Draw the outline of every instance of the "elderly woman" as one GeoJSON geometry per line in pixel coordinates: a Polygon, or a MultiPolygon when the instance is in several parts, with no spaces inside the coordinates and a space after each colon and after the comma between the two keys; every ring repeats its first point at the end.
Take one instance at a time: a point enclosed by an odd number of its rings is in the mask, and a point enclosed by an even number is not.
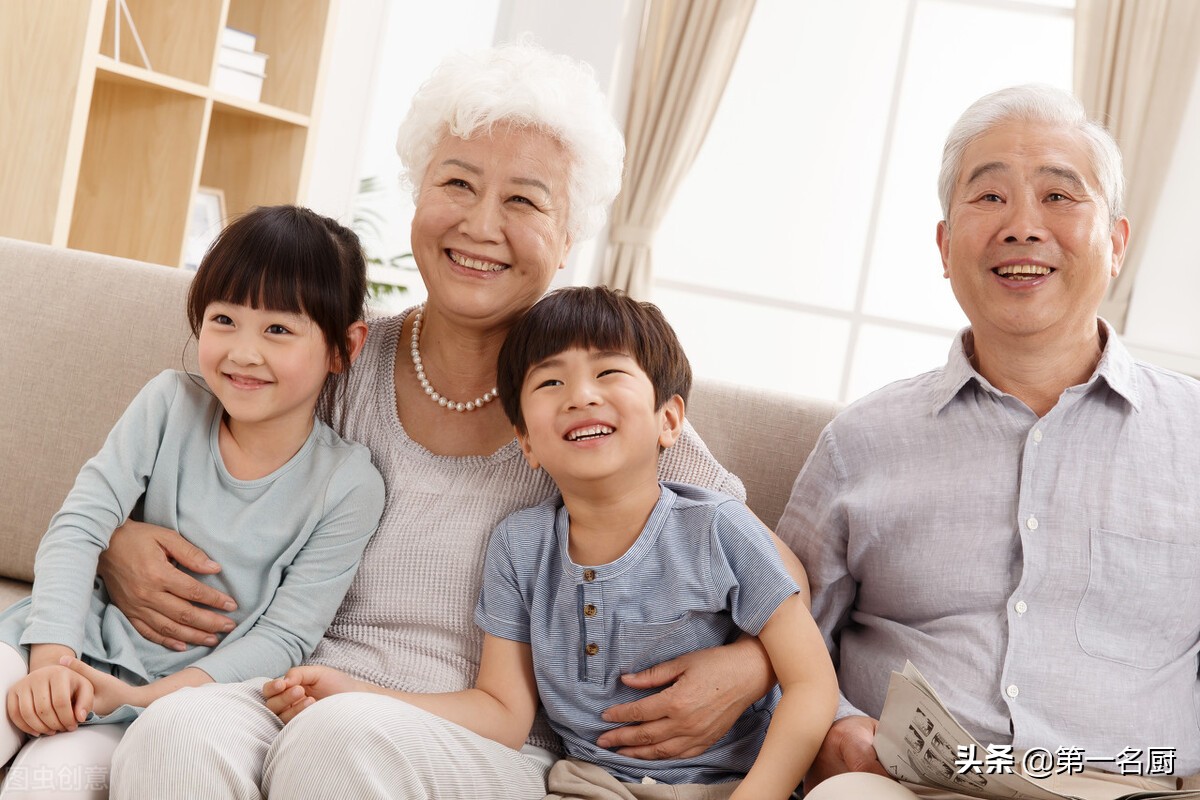
{"type": "MultiPolygon", "coordinates": [[[[338,431],[369,446],[388,487],[385,513],[337,617],[308,663],[326,664],[387,688],[428,692],[460,690],[473,683],[482,640],[472,618],[487,535],[508,513],[544,500],[554,489],[546,474],[528,469],[499,403],[494,403],[497,352],[514,320],[543,294],[574,242],[596,233],[619,186],[623,144],[588,69],[528,45],[511,45],[447,60],[421,89],[399,134],[398,147],[416,198],[411,245],[429,296],[424,306],[372,323],[366,347],[349,375],[348,403],[331,416],[338,431]]],[[[396,700],[359,693],[326,698],[285,726],[262,703],[260,681],[178,693],[153,705],[130,729],[114,761],[112,795],[119,798],[398,797],[540,798],[556,742],[544,724],[537,724],[525,750],[515,751],[396,700]]],[[[771,680],[759,643],[748,639],[660,666],[639,680],[648,688],[672,682],[674,686],[614,713],[613,721],[649,720],[607,733],[601,744],[649,758],[699,752],[725,732],[739,712],[765,692],[771,680]]],[[[189,579],[163,577],[164,553],[203,569],[204,555],[188,554],[173,534],[130,523],[106,555],[105,578],[119,606],[152,638],[174,644],[218,630],[222,618],[163,595],[170,592],[220,608],[228,598],[189,579]]],[[[720,466],[691,429],[663,458],[663,475],[742,496],[741,483],[720,466]]]]}

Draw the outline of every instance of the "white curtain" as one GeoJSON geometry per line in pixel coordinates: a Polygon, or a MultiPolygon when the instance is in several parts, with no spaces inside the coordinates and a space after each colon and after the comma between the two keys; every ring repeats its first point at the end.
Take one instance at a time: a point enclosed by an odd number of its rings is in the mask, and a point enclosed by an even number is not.
{"type": "Polygon", "coordinates": [[[1196,0],[1077,0],[1076,15],[1074,85],[1090,116],[1106,123],[1122,148],[1127,185],[1126,208],[1133,231],[1121,274],[1114,281],[1100,312],[1119,330],[1123,331],[1145,244],[1144,233],[1149,229],[1161,188],[1172,160],[1183,116],[1200,61],[1200,3],[1196,0]]]}
{"type": "Polygon", "coordinates": [[[647,0],[637,56],[626,133],[627,152],[623,188],[615,203],[601,283],[643,300],[648,298],[652,268],[651,251],[653,237],[682,178],[690,168],[707,133],[739,50],[755,0],[647,0]]]}

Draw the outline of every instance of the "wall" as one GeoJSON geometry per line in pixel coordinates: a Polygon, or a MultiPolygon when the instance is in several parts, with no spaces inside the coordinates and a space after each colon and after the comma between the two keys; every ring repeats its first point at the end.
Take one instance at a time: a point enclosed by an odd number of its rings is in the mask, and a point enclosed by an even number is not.
{"type": "Polygon", "coordinates": [[[371,110],[371,103],[377,79],[376,67],[388,16],[388,0],[346,0],[337,4],[333,22],[333,33],[322,95],[317,104],[314,152],[305,203],[316,211],[347,222],[356,189],[361,147],[371,110]]]}

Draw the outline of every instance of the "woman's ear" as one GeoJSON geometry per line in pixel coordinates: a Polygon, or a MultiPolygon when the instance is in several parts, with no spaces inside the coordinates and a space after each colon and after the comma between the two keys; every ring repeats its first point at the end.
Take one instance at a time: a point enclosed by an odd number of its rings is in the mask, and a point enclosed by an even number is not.
{"type": "MultiPolygon", "coordinates": [[[[347,329],[347,342],[349,346],[349,356],[351,365],[357,359],[365,343],[368,331],[368,327],[364,321],[356,321],[347,329]]],[[[340,362],[340,358],[334,353],[332,372],[339,373],[347,371],[340,362]]]]}
{"type": "Polygon", "coordinates": [[[678,439],[682,432],[683,426],[685,405],[681,396],[676,394],[666,401],[660,411],[662,423],[659,440],[660,448],[670,448],[678,439]]]}

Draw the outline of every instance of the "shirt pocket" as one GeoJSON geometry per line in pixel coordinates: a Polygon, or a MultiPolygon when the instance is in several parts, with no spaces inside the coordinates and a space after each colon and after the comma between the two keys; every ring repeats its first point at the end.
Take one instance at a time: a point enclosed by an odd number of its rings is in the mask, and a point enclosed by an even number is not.
{"type": "Polygon", "coordinates": [[[728,614],[688,611],[671,620],[657,623],[619,621],[614,645],[616,656],[614,664],[617,676],[642,670],[687,653],[722,644],[730,637],[733,624],[728,614]]]}
{"type": "Polygon", "coordinates": [[[1093,528],[1090,537],[1089,577],[1076,614],[1076,636],[1083,651],[1092,656],[1143,669],[1157,669],[1184,655],[1200,638],[1200,546],[1147,539],[1093,528]]]}

